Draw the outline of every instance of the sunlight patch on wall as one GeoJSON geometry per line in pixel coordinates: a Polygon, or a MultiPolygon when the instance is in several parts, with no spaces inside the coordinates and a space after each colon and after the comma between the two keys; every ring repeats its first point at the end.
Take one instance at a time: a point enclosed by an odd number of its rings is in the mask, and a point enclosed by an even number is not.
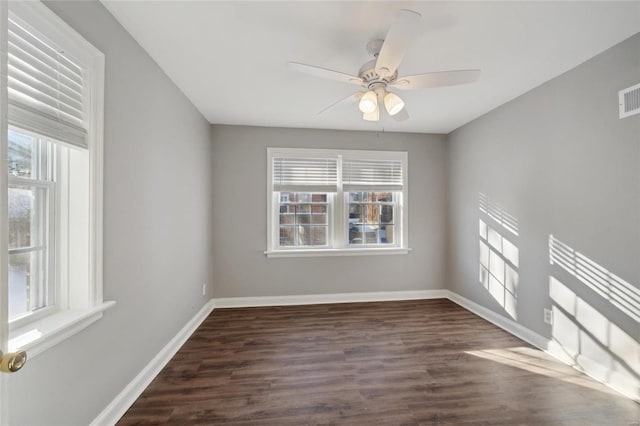
{"type": "Polygon", "coordinates": [[[549,235],[549,258],[551,264],[559,266],[601,297],[634,320],[640,323],[640,290],[587,257],[556,238],[554,235],[549,235]]]}
{"type": "Polygon", "coordinates": [[[602,381],[609,383],[615,383],[618,388],[631,395],[636,395],[640,393],[638,386],[640,382],[640,344],[629,334],[612,322],[594,307],[588,303],[555,277],[549,276],[549,290],[553,305],[553,314],[552,339],[554,346],[549,348],[555,353],[560,352],[563,359],[568,360],[602,381]]]}
{"type": "Polygon", "coordinates": [[[500,204],[496,203],[483,193],[479,193],[479,210],[495,221],[505,229],[517,236],[518,234],[518,222],[516,218],[503,208],[500,204]]]}
{"type": "Polygon", "coordinates": [[[519,248],[484,221],[479,218],[479,280],[482,285],[513,319],[517,319],[517,290],[519,278],[518,270],[519,264],[519,248]]]}

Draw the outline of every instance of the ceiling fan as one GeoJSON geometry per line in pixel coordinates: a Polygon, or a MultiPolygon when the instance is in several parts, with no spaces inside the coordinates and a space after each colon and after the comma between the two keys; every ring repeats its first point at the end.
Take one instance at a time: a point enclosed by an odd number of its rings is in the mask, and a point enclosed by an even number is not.
{"type": "Polygon", "coordinates": [[[297,62],[289,62],[289,67],[297,71],[318,77],[358,85],[365,89],[350,95],[320,111],[321,113],[337,105],[347,101],[357,101],[364,120],[377,122],[380,118],[380,112],[382,104],[390,116],[399,121],[405,121],[408,117],[404,101],[396,94],[387,89],[396,88],[402,90],[408,90],[449,86],[474,82],[479,77],[480,71],[476,69],[447,71],[427,73],[398,77],[398,67],[404,56],[411,40],[415,38],[418,33],[421,15],[414,11],[402,9],[398,12],[384,40],[380,39],[374,39],[367,44],[367,50],[374,58],[363,65],[360,69],[357,76],[297,62]]]}

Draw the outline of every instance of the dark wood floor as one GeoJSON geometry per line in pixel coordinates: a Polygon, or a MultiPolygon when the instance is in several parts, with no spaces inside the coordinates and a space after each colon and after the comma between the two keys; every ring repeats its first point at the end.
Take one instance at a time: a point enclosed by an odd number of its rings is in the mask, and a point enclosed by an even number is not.
{"type": "Polygon", "coordinates": [[[120,421],[119,425],[148,424],[190,424],[280,425],[333,424],[372,425],[429,424],[636,425],[640,424],[640,405],[619,395],[447,300],[438,300],[215,310],[176,355],[120,421]]]}

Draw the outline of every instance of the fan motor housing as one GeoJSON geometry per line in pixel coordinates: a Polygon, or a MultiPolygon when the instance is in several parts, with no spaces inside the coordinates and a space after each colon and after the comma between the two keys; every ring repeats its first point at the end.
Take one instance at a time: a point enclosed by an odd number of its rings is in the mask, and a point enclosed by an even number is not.
{"type": "Polygon", "coordinates": [[[367,86],[371,88],[371,86],[377,83],[386,85],[391,83],[396,80],[398,74],[396,70],[391,76],[382,77],[377,73],[375,68],[376,60],[377,59],[373,59],[362,66],[359,71],[358,75],[364,82],[367,86]]]}

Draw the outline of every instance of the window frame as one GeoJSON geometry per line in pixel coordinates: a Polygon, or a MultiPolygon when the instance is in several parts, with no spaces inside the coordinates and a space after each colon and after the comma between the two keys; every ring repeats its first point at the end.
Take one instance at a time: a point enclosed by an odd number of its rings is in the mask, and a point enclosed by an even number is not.
{"type": "Polygon", "coordinates": [[[56,257],[58,236],[57,211],[58,188],[56,184],[55,175],[57,157],[55,144],[40,135],[9,125],[10,130],[36,138],[38,146],[38,162],[39,174],[36,178],[8,175],[8,187],[35,188],[43,189],[45,194],[42,209],[42,213],[45,226],[43,233],[44,242],[37,246],[14,248],[8,248],[8,255],[22,253],[31,253],[44,248],[43,258],[46,280],[46,305],[33,311],[28,312],[9,320],[9,330],[24,326],[31,322],[41,319],[59,309],[58,303],[59,293],[56,276],[56,257]],[[43,177],[42,154],[44,145],[46,149],[47,175],[43,177]]]}
{"type": "Polygon", "coordinates": [[[359,255],[406,254],[411,251],[408,245],[408,229],[409,225],[408,210],[408,153],[404,151],[384,151],[327,149],[285,148],[267,147],[267,247],[265,254],[269,257],[342,256],[359,255]],[[273,158],[282,156],[298,157],[331,158],[338,158],[338,178],[337,191],[328,193],[329,215],[328,238],[328,247],[306,246],[279,247],[279,191],[274,191],[273,178],[273,158]],[[394,225],[398,228],[394,231],[395,243],[382,245],[374,244],[350,245],[348,220],[349,210],[348,191],[344,191],[342,180],[342,161],[346,158],[365,160],[400,160],[402,167],[402,189],[393,191],[382,189],[370,188],[351,192],[393,192],[399,195],[394,211],[394,225]]]}
{"type": "MultiPolygon", "coordinates": [[[[86,278],[77,279],[75,284],[63,282],[58,285],[55,297],[55,308],[47,310],[46,315],[31,315],[30,321],[20,321],[9,326],[8,350],[24,349],[29,351],[29,356],[33,357],[82,330],[102,317],[104,311],[116,303],[103,301],[103,172],[104,84],[105,56],[74,29],[42,3],[38,2],[10,2],[7,14],[28,24],[82,63],[84,85],[87,95],[84,99],[84,107],[87,116],[86,125],[87,142],[86,157],[82,161],[87,170],[86,193],[82,197],[86,210],[86,236],[89,246],[73,248],[67,243],[68,250],[61,250],[58,235],[67,233],[69,239],[75,228],[60,222],[57,217],[55,225],[66,228],[56,232],[56,269],[69,268],[71,258],[78,253],[83,252],[82,264],[86,271],[86,278]]],[[[80,185],[71,178],[67,188],[56,185],[54,197],[58,198],[73,185],[80,185]]],[[[59,215],[59,208],[69,208],[58,202],[54,214],[59,215]]],[[[67,152],[71,152],[73,143],[66,144],[62,141],[56,141],[69,147],[67,152]]],[[[66,165],[74,161],[73,154],[69,153],[66,165]]],[[[4,132],[13,123],[5,121],[4,132]]],[[[57,156],[56,167],[60,167],[61,156],[57,156]]],[[[60,279],[58,270],[55,278],[60,279]]],[[[8,58],[4,57],[5,65],[8,58]]]]}

